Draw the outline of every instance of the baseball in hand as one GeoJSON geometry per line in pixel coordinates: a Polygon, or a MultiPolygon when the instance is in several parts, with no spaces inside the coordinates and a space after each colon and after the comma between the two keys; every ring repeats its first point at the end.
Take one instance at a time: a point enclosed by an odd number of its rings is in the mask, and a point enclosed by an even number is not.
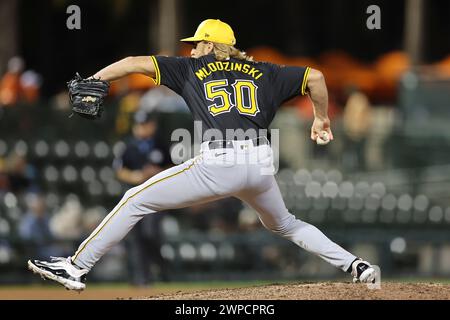
{"type": "Polygon", "coordinates": [[[324,145],[328,144],[330,140],[329,137],[328,133],[326,131],[322,131],[320,135],[317,137],[316,142],[319,145],[324,145]]]}

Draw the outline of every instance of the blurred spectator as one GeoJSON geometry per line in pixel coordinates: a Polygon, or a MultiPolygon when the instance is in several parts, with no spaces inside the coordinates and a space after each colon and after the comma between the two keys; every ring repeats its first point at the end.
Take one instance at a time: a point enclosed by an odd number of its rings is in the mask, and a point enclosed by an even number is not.
{"type": "Polygon", "coordinates": [[[82,213],[83,209],[79,200],[76,196],[71,195],[66,198],[64,203],[60,209],[54,214],[50,222],[50,226],[53,233],[58,239],[73,240],[77,240],[81,238],[82,234],[82,213]]]}
{"type": "Polygon", "coordinates": [[[34,167],[27,161],[26,157],[15,152],[13,152],[8,156],[7,161],[7,166],[9,185],[10,190],[14,193],[20,193],[25,191],[34,187],[33,185],[35,176],[34,167]]]}
{"type": "Polygon", "coordinates": [[[2,105],[7,107],[15,105],[19,99],[21,93],[20,76],[23,71],[24,67],[24,62],[22,58],[17,56],[10,59],[8,63],[7,70],[0,81],[0,106],[2,105]]]}
{"type": "MultiPolygon", "coordinates": [[[[312,101],[306,94],[305,96],[300,96],[284,103],[284,106],[294,106],[297,108],[298,114],[300,118],[308,121],[312,121],[314,117],[312,101]]],[[[331,121],[335,119],[339,114],[341,112],[340,108],[337,103],[334,95],[329,91],[328,100],[328,115],[331,121]]]]}
{"type": "Polygon", "coordinates": [[[90,208],[86,210],[82,216],[81,224],[82,226],[82,238],[88,237],[97,227],[105,217],[107,214],[107,212],[105,208],[100,206],[96,206],[90,208]]]}
{"type": "Polygon", "coordinates": [[[126,95],[120,100],[116,120],[116,133],[119,135],[123,135],[129,132],[131,126],[130,121],[131,115],[138,111],[140,96],[141,98],[141,92],[131,92],[126,95]]]}
{"type": "Polygon", "coordinates": [[[169,113],[174,112],[187,112],[189,111],[188,107],[183,98],[178,95],[170,89],[164,86],[157,87],[152,87],[146,92],[142,94],[143,90],[134,90],[124,96],[119,103],[119,109],[116,120],[116,131],[120,136],[128,132],[132,123],[130,123],[131,115],[140,110],[150,113],[158,113],[165,112],[169,113]]]}
{"type": "Polygon", "coordinates": [[[40,94],[40,90],[42,83],[42,78],[39,74],[32,70],[27,70],[21,75],[20,79],[21,89],[23,96],[24,101],[27,103],[32,104],[38,101],[40,94]]]}
{"type": "Polygon", "coordinates": [[[221,234],[229,234],[237,231],[239,227],[239,215],[242,205],[241,201],[231,197],[220,200],[199,204],[183,209],[184,213],[180,218],[188,224],[189,224],[195,229],[204,233],[208,233],[216,235],[221,234]]]}
{"type": "Polygon", "coordinates": [[[371,106],[367,96],[356,87],[351,87],[349,90],[349,96],[344,109],[343,120],[344,137],[343,166],[350,170],[366,170],[366,154],[365,149],[369,131],[370,131],[372,114],[371,111],[371,106]]]}
{"type": "Polygon", "coordinates": [[[54,237],[49,226],[49,215],[46,204],[45,199],[42,195],[30,193],[26,197],[27,212],[26,213],[20,222],[19,227],[19,235],[21,239],[32,243],[34,256],[38,258],[46,258],[49,256],[58,256],[62,253],[58,247],[52,244],[54,237]]]}
{"type": "Polygon", "coordinates": [[[134,124],[132,129],[133,137],[130,138],[124,151],[115,161],[114,164],[119,180],[131,186],[140,184],[161,171],[170,164],[170,156],[168,153],[168,147],[161,144],[156,138],[156,133],[158,128],[155,116],[144,111],[138,111],[134,117],[134,124]]]}
{"type": "MultiPolygon", "coordinates": [[[[157,123],[154,116],[144,111],[139,111],[134,115],[133,136],[128,142],[124,151],[114,162],[114,166],[118,179],[126,184],[130,187],[135,186],[144,182],[170,165],[170,157],[168,152],[168,148],[158,143],[155,137],[157,130],[157,123]]],[[[138,286],[144,286],[150,284],[154,279],[149,267],[153,264],[162,272],[161,276],[165,277],[164,261],[160,254],[161,238],[161,225],[162,213],[149,215],[140,221],[125,238],[125,244],[127,248],[129,274],[131,284],[138,286]]]]}
{"type": "Polygon", "coordinates": [[[42,83],[42,77],[35,70],[28,70],[24,72],[24,68],[25,64],[23,59],[17,56],[9,59],[7,71],[0,81],[0,106],[4,106],[8,107],[13,106],[20,101],[30,104],[37,102],[40,96],[40,91],[42,83]]]}
{"type": "Polygon", "coordinates": [[[6,161],[2,158],[0,158],[0,196],[7,192],[10,188],[9,177],[7,172],[6,161]]]}
{"type": "Polygon", "coordinates": [[[263,228],[262,227],[262,225],[260,221],[256,212],[251,207],[245,206],[244,206],[239,213],[238,220],[240,229],[247,231],[250,231],[263,228]]]}
{"type": "Polygon", "coordinates": [[[140,101],[140,110],[143,110],[147,112],[189,112],[189,108],[183,98],[170,89],[164,86],[160,86],[152,89],[146,92],[142,97],[140,101]]]}
{"type": "Polygon", "coordinates": [[[55,95],[52,97],[51,102],[52,108],[57,111],[59,111],[66,112],[71,110],[71,108],[69,96],[68,92],[66,88],[64,88],[55,95]]]}

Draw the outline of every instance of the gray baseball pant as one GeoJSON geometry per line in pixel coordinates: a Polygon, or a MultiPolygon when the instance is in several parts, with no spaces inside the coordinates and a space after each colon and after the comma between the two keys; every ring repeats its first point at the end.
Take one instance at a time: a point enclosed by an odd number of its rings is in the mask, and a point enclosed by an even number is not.
{"type": "Polygon", "coordinates": [[[136,223],[146,215],[169,209],[182,208],[231,196],[239,198],[255,209],[263,225],[271,231],[291,241],[306,250],[320,257],[336,267],[346,271],[356,257],[329,239],[317,228],[298,219],[287,210],[273,174],[273,154],[270,145],[253,146],[252,141],[234,141],[234,148],[208,149],[208,142],[202,143],[200,155],[179,165],[159,173],[142,184],[127,191],[121,200],[92,233],[79,247],[71,259],[77,266],[90,270],[101,257],[130,231],[136,223]]]}

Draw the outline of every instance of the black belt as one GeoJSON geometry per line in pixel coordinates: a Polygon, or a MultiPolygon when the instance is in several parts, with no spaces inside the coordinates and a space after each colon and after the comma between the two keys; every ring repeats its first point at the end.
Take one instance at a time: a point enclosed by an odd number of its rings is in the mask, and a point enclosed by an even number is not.
{"type": "MultiPolygon", "coordinates": [[[[234,148],[234,143],[233,145],[234,140],[220,140],[216,141],[210,141],[208,144],[208,148],[211,149],[217,149],[234,148]]],[[[253,146],[268,145],[269,145],[269,140],[265,137],[259,137],[254,139],[248,140],[253,142],[253,146]]]]}

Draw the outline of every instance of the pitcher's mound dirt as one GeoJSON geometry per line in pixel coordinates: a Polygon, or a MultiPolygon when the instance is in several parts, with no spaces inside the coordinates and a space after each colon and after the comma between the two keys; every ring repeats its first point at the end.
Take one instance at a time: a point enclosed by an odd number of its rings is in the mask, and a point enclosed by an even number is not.
{"type": "Polygon", "coordinates": [[[426,300],[430,299],[435,300],[450,300],[450,285],[429,283],[405,283],[381,282],[381,289],[369,289],[365,284],[326,282],[324,283],[279,284],[233,289],[226,289],[206,290],[190,292],[181,292],[160,295],[156,297],[147,297],[143,299],[170,300],[267,300],[409,300],[413,299],[426,300]]]}

